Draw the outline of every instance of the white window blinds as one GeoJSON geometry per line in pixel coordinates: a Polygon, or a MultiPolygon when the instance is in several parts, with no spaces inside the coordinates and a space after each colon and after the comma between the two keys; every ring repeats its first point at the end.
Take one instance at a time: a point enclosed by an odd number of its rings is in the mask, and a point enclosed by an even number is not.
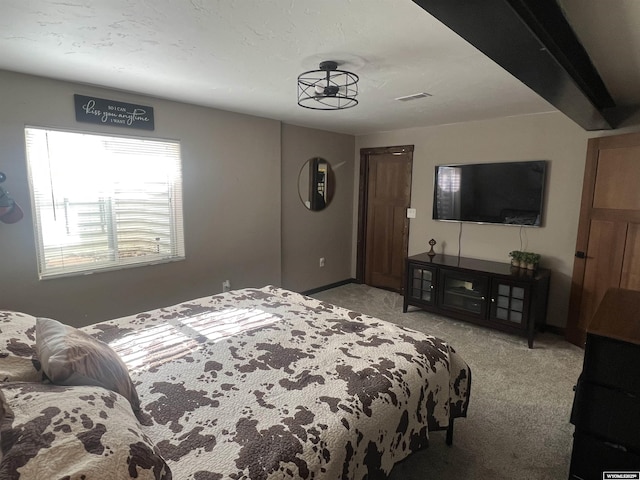
{"type": "Polygon", "coordinates": [[[40,278],[91,272],[184,259],[184,248],[180,143],[173,141],[110,136],[27,127],[25,131],[30,184],[32,196],[40,278]]]}

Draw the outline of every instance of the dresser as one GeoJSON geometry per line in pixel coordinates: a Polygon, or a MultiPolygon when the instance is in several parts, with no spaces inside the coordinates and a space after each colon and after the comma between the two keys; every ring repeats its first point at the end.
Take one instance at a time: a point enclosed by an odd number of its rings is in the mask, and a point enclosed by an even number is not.
{"type": "Polygon", "coordinates": [[[621,289],[609,289],[605,295],[587,329],[583,369],[577,384],[571,416],[571,422],[575,427],[569,479],[602,480],[604,471],[640,471],[640,292],[621,289]]]}

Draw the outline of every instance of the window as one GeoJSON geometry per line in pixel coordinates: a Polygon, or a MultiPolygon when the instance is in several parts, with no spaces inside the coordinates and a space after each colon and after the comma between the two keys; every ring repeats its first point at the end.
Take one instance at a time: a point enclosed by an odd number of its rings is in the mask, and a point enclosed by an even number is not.
{"type": "Polygon", "coordinates": [[[460,167],[455,167],[439,166],[438,171],[437,179],[438,183],[437,210],[443,219],[456,219],[460,217],[461,196],[460,189],[462,172],[460,167]]]}
{"type": "Polygon", "coordinates": [[[25,131],[30,185],[34,210],[34,218],[40,278],[86,273],[184,259],[184,248],[180,146],[179,142],[103,135],[27,127],[25,131]]]}

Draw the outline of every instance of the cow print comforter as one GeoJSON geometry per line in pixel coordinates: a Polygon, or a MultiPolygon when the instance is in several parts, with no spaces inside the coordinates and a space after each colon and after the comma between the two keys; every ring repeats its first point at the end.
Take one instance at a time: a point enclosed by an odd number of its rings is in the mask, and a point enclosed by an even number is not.
{"type": "Polygon", "coordinates": [[[275,287],[233,291],[86,327],[87,332],[111,345],[127,364],[142,403],[144,431],[172,469],[174,480],[263,479],[286,478],[321,479],[353,479],[385,477],[395,463],[428,444],[428,431],[447,428],[450,418],[465,416],[469,400],[470,370],[449,345],[437,338],[275,287]]]}

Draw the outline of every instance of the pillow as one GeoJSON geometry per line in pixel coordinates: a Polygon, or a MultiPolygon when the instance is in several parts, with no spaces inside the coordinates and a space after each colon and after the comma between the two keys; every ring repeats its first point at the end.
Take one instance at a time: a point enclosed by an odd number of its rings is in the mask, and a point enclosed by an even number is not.
{"type": "Polygon", "coordinates": [[[144,433],[136,420],[126,399],[114,392],[95,386],[62,386],[46,384],[19,382],[0,385],[0,434],[2,449],[0,460],[0,478],[13,480],[24,479],[66,479],[73,480],[107,478],[111,479],[170,480],[172,476],[170,469],[154,444],[144,433]]]}
{"type": "Polygon", "coordinates": [[[108,345],[75,328],[51,319],[38,317],[36,321],[36,345],[37,355],[41,363],[43,371],[52,383],[63,385],[91,385],[100,386],[118,393],[128,399],[134,412],[140,412],[140,402],[127,368],[116,352],[111,349],[108,345]]]}
{"type": "Polygon", "coordinates": [[[35,317],[23,313],[0,310],[0,382],[23,381],[30,381],[39,382],[42,378],[40,363],[36,358],[35,341],[35,333],[36,321],[35,317]]]}

